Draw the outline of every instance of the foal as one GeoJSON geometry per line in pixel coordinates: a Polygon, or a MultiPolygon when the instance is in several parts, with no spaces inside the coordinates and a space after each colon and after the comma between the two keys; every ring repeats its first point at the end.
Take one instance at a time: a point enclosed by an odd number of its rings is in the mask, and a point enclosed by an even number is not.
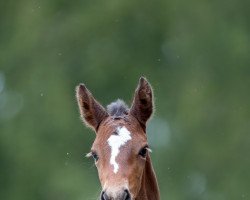
{"type": "Polygon", "coordinates": [[[76,94],[81,116],[84,123],[95,131],[96,137],[90,153],[86,155],[94,158],[102,187],[101,200],[159,200],[160,198],[158,186],[155,174],[151,162],[149,154],[150,150],[147,142],[146,129],[146,123],[152,114],[153,110],[153,94],[152,89],[148,81],[144,77],[140,77],[138,86],[136,90],[131,108],[129,109],[123,101],[119,100],[108,105],[106,110],[98,103],[84,84],[80,84],[76,89],[76,94]]]}

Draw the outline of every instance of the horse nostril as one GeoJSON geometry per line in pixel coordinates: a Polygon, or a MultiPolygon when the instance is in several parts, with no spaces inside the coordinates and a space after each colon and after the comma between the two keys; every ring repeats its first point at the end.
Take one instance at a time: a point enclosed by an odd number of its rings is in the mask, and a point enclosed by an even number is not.
{"type": "Polygon", "coordinates": [[[105,192],[103,191],[101,195],[101,200],[109,200],[109,198],[105,192]]]}
{"type": "Polygon", "coordinates": [[[131,196],[128,190],[126,189],[122,192],[124,193],[119,192],[115,198],[114,196],[112,197],[107,195],[107,194],[104,190],[101,194],[101,196],[100,200],[119,200],[117,199],[122,200],[131,200],[131,196]]]}
{"type": "Polygon", "coordinates": [[[131,196],[128,190],[126,188],[124,191],[124,200],[131,200],[131,196]]]}

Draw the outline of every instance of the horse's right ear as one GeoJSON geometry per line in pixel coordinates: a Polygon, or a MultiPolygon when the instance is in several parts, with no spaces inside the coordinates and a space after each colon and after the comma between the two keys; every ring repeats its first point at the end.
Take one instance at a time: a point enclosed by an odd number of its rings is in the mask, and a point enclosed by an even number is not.
{"type": "Polygon", "coordinates": [[[90,92],[86,87],[84,84],[80,84],[80,85],[76,87],[76,96],[78,103],[79,109],[81,116],[82,119],[85,124],[90,127],[96,131],[97,131],[100,124],[107,116],[108,118],[108,114],[106,111],[99,102],[97,102],[90,92]]]}

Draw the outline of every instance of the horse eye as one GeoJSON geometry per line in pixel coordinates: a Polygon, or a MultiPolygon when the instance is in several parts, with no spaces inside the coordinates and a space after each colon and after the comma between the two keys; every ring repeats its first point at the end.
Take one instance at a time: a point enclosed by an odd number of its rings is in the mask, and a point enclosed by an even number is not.
{"type": "Polygon", "coordinates": [[[92,152],[92,156],[95,161],[96,162],[97,162],[99,158],[98,155],[94,152],[92,152]]]}
{"type": "Polygon", "coordinates": [[[147,152],[147,147],[142,148],[139,152],[139,155],[144,158],[146,158],[147,152]]]}

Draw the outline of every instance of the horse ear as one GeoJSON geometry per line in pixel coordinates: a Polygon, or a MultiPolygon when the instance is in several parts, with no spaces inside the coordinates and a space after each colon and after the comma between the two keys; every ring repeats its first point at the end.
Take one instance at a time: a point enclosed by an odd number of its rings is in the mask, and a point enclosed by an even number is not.
{"type": "Polygon", "coordinates": [[[137,118],[137,119],[145,129],[146,125],[146,123],[152,114],[153,112],[153,92],[149,82],[143,77],[141,77],[139,81],[139,83],[135,92],[135,93],[132,105],[130,111],[130,112],[133,116],[137,118]]]}
{"type": "Polygon", "coordinates": [[[97,102],[90,92],[86,87],[84,84],[80,84],[80,85],[76,87],[76,95],[80,112],[81,116],[82,119],[85,124],[90,127],[96,131],[97,131],[100,124],[108,115],[108,114],[106,111],[99,102],[97,102]]]}

